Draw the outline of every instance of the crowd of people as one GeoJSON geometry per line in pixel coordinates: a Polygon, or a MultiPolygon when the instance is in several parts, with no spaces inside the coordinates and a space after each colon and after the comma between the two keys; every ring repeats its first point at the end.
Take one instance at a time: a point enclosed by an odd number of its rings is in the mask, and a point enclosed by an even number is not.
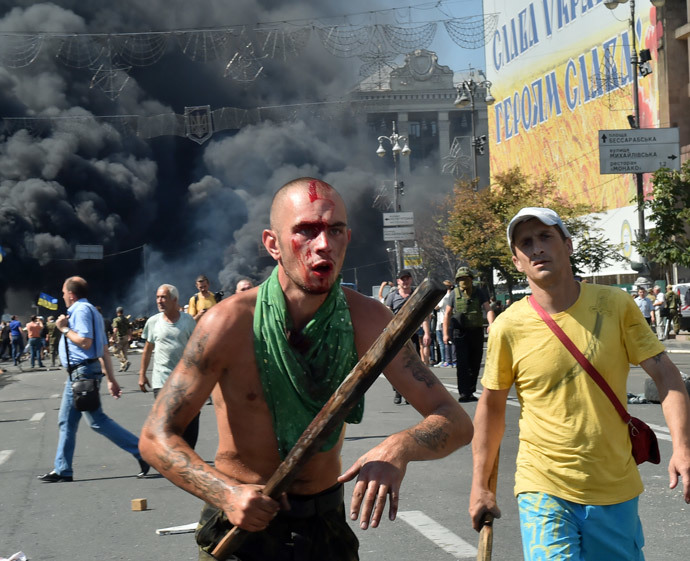
{"type": "MultiPolygon", "coordinates": [[[[683,305],[680,295],[674,290],[674,286],[669,284],[664,291],[660,285],[654,285],[650,292],[642,285],[638,287],[634,300],[648,324],[656,334],[660,341],[667,340],[672,330],[675,335],[680,334],[681,326],[681,317],[683,305]]],[[[690,305],[690,291],[686,291],[686,306],[690,305]]]]}
{"type": "Polygon", "coordinates": [[[46,320],[43,316],[31,315],[29,321],[24,327],[17,315],[12,315],[10,321],[0,321],[0,361],[12,360],[15,366],[19,366],[22,361],[30,360],[31,368],[45,368],[44,360],[51,359],[51,367],[56,367],[57,347],[60,334],[55,328],[55,318],[51,315],[46,320]]]}
{"type": "MultiPolygon", "coordinates": [[[[12,360],[15,366],[20,366],[22,362],[30,361],[30,368],[46,368],[44,361],[50,360],[50,367],[56,367],[58,360],[58,343],[62,334],[56,327],[54,316],[31,315],[25,326],[18,316],[13,314],[8,321],[0,321],[0,361],[12,360]]],[[[127,371],[131,365],[128,359],[128,351],[132,347],[146,344],[142,332],[148,317],[133,318],[125,313],[124,307],[118,306],[115,310],[115,315],[111,322],[104,317],[106,334],[111,353],[117,358],[120,364],[119,372],[127,371]]],[[[191,305],[197,322],[206,310],[221,300],[224,293],[221,291],[214,293],[209,292],[209,281],[205,275],[200,275],[196,282],[198,292],[190,298],[189,303],[179,307],[179,311],[187,313],[191,305]],[[200,295],[203,299],[198,312],[194,309],[200,295]],[[202,278],[204,283],[199,284],[202,278]]],[[[241,277],[236,284],[235,292],[242,292],[254,286],[254,281],[247,277],[241,277]]],[[[101,306],[96,306],[98,312],[102,314],[101,306]]]]}
{"type": "MultiPolygon", "coordinates": [[[[476,386],[482,359],[485,336],[494,320],[503,310],[502,302],[488,296],[484,288],[474,282],[474,274],[469,267],[462,266],[456,271],[455,282],[448,280],[442,281],[447,291],[426,320],[413,336],[411,340],[423,363],[428,366],[456,368],[459,397],[460,402],[476,401],[476,386]]],[[[390,281],[381,282],[377,298],[396,314],[413,291],[413,279],[411,270],[403,269],[398,272],[395,285],[390,281]]],[[[402,404],[400,394],[395,390],[394,404],[402,404]]]]}
{"type": "MultiPolygon", "coordinates": [[[[112,325],[112,342],[108,336],[107,325],[99,309],[88,301],[89,286],[85,279],[75,276],[65,280],[62,291],[67,313],[59,316],[54,322],[55,329],[64,339],[57,347],[61,364],[67,370],[69,377],[65,384],[58,416],[59,437],[53,468],[37,478],[45,483],[73,482],[73,461],[79,422],[83,416],[91,428],[134,457],[140,467],[136,477],[144,478],[151,468],[139,452],[139,437],[124,428],[105,413],[99,400],[97,407],[84,410],[77,407],[72,385],[74,379],[94,380],[99,389],[103,377],[107,380],[109,394],[116,399],[121,397],[122,391],[114,373],[109,347],[111,342],[115,345],[121,373],[131,366],[126,356],[132,327],[122,307],[118,307],[112,325]]],[[[177,287],[165,283],[156,292],[156,303],[160,313],[148,319],[142,332],[145,341],[139,387],[145,393],[149,384],[146,374],[154,346],[158,346],[154,360],[153,389],[155,397],[181,356],[185,345],[196,325],[192,316],[180,310],[177,287]]],[[[193,448],[198,435],[198,414],[186,429],[185,436],[193,448]]],[[[31,342],[32,326],[33,318],[27,326],[31,342]]]]}
{"type": "MultiPolygon", "coordinates": [[[[515,484],[525,560],[643,559],[642,525],[637,510],[643,483],[632,455],[628,429],[599,387],[555,334],[559,328],[606,379],[616,397],[624,404],[630,364],[640,365],[657,385],[673,448],[668,467],[670,488],[682,483],[682,498],[690,504],[690,401],[679,372],[650,326],[658,297],[643,306],[616,288],[577,282],[570,266],[573,239],[560,217],[550,208],[524,208],[512,219],[505,232],[515,268],[527,277],[532,295],[504,308],[479,285],[469,267],[459,267],[434,311],[382,372],[394,389],[394,403],[408,403],[420,413],[418,423],[384,438],[344,470],[341,461],[347,423],[362,422],[364,398],[359,394],[343,423],[323,439],[320,449],[302,462],[286,493],[276,498],[261,491],[340,383],[414,292],[412,271],[403,268],[394,282],[381,283],[378,301],[341,285],[340,275],[351,235],[345,202],[331,184],[309,177],[289,181],[275,193],[262,243],[277,265],[259,286],[243,278],[230,299],[211,292],[207,277],[200,275],[185,311],[176,286],[163,283],[154,294],[159,313],[146,320],[141,337],[145,341],[138,381],[141,392],[153,391],[153,405],[139,437],[106,416],[101,404],[91,410],[77,409],[71,383],[74,378],[107,382],[109,395],[117,399],[123,394],[115,376],[105,320],[88,298],[88,282],[79,276],[66,279],[61,290],[67,311],[52,322],[60,337],[54,348],[68,373],[58,417],[59,437],[53,469],[38,478],[45,483],[72,482],[77,429],[81,418],[137,461],[140,479],[153,467],[176,485],[205,502],[196,533],[200,559],[211,561],[217,544],[235,526],[250,533],[233,553],[233,559],[292,559],[298,549],[304,560],[357,561],[359,544],[347,517],[363,530],[378,527],[388,506],[388,519],[395,520],[408,462],[436,460],[472,443],[473,477],[469,505],[470,523],[479,531],[487,516],[501,517],[496,494],[490,483],[505,429],[507,394],[514,389],[521,404],[515,484]],[[212,396],[218,431],[215,462],[205,462],[195,451],[201,408],[212,396]],[[456,365],[458,399],[454,398],[429,367],[456,365]],[[476,396],[485,337],[489,333],[481,396],[476,396]],[[355,481],[348,509],[345,505],[343,483],[355,481]],[[478,401],[473,421],[461,404],[478,401]]],[[[111,325],[121,372],[129,368],[126,343],[132,332],[129,320],[121,307],[111,325]]],[[[37,316],[25,328],[29,340],[47,340],[37,316]]],[[[8,326],[12,349],[25,330],[15,316],[8,326]]],[[[41,353],[30,356],[41,365],[41,353]]]]}

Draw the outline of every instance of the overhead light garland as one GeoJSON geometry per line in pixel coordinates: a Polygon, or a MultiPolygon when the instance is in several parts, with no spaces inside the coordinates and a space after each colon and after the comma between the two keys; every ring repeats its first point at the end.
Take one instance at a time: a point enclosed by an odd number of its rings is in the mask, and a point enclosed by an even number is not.
{"type": "Polygon", "coordinates": [[[498,13],[426,22],[393,25],[374,23],[370,13],[371,23],[360,25],[324,25],[315,20],[309,21],[233,26],[204,29],[186,29],[132,33],[0,33],[0,64],[15,69],[31,66],[43,52],[68,67],[92,70],[91,87],[98,87],[113,101],[119,96],[127,82],[130,69],[154,65],[168,52],[176,47],[192,61],[205,63],[222,60],[227,62],[224,75],[239,82],[252,82],[262,75],[262,61],[268,59],[285,61],[301,54],[314,34],[332,56],[346,58],[358,57],[364,62],[361,74],[370,75],[399,55],[430,46],[441,23],[450,37],[462,49],[482,48],[497,28],[498,13]]]}

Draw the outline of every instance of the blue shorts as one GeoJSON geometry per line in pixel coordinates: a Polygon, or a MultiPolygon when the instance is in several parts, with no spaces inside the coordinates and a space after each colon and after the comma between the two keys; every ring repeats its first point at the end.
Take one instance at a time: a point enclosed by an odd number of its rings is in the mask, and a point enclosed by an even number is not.
{"type": "Polygon", "coordinates": [[[644,561],[642,550],[644,540],[641,522],[638,513],[638,497],[619,504],[598,506],[579,504],[543,493],[520,493],[518,497],[518,501],[524,557],[525,561],[596,561],[604,560],[629,561],[644,561]]]}

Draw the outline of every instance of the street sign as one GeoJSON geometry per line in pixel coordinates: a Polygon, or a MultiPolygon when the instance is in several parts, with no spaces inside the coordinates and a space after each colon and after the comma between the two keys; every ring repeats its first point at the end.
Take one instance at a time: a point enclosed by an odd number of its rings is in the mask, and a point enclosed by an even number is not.
{"type": "Polygon", "coordinates": [[[598,135],[599,141],[600,174],[641,173],[654,172],[663,167],[680,171],[679,128],[655,128],[653,129],[636,129],[600,130],[598,135]]]}
{"type": "Polygon", "coordinates": [[[406,268],[421,268],[423,264],[420,248],[416,246],[414,247],[407,247],[403,248],[403,266],[406,268]]]}
{"type": "Polygon", "coordinates": [[[383,237],[384,241],[394,241],[415,240],[415,231],[414,226],[396,226],[394,227],[387,227],[383,229],[383,237]]]}
{"type": "Polygon", "coordinates": [[[396,212],[394,213],[383,213],[383,224],[385,227],[396,226],[412,226],[414,223],[414,212],[396,212]]]}

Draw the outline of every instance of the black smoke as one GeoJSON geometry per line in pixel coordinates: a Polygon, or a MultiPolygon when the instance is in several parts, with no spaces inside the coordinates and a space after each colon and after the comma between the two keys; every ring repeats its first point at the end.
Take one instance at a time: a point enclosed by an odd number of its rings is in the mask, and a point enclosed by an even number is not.
{"type": "MultiPolygon", "coordinates": [[[[356,64],[330,55],[313,38],[299,58],[264,60],[261,78],[246,84],[222,76],[227,60],[203,63],[190,60],[173,44],[154,66],[131,69],[120,96],[109,96],[93,82],[94,70],[64,66],[48,48],[38,54],[35,62],[23,68],[0,67],[0,117],[51,117],[50,126],[36,130],[13,129],[0,138],[0,244],[7,254],[0,266],[0,311],[28,315],[39,290],[59,298],[62,281],[69,275],[84,275],[91,284],[93,301],[102,305],[107,316],[120,304],[135,316],[153,312],[155,287],[164,282],[177,285],[184,301],[194,292],[194,277],[203,272],[211,279],[212,289],[231,291],[237,279],[246,275],[262,281],[273,263],[260,250],[260,232],[266,227],[271,195],[284,182],[302,175],[320,176],[338,188],[348,204],[354,239],[344,269],[345,281],[358,280],[363,292],[389,276],[389,256],[382,241],[380,212],[371,205],[382,179],[391,177],[373,155],[376,143],[364,126],[364,118],[343,101],[358,79],[356,64]],[[278,106],[281,118],[218,134],[202,146],[181,137],[159,137],[145,141],[110,124],[104,115],[137,115],[182,114],[186,106],[255,108],[278,106]],[[103,245],[104,260],[75,260],[76,244],[103,245]],[[323,101],[327,110],[291,109],[323,101]]],[[[342,13],[342,3],[319,0],[290,1],[138,0],[61,0],[49,3],[4,0],[0,2],[0,33],[109,33],[187,29],[246,24],[249,38],[253,23],[321,17],[342,13]]],[[[425,207],[430,189],[419,190],[416,203],[425,207]]]]}

